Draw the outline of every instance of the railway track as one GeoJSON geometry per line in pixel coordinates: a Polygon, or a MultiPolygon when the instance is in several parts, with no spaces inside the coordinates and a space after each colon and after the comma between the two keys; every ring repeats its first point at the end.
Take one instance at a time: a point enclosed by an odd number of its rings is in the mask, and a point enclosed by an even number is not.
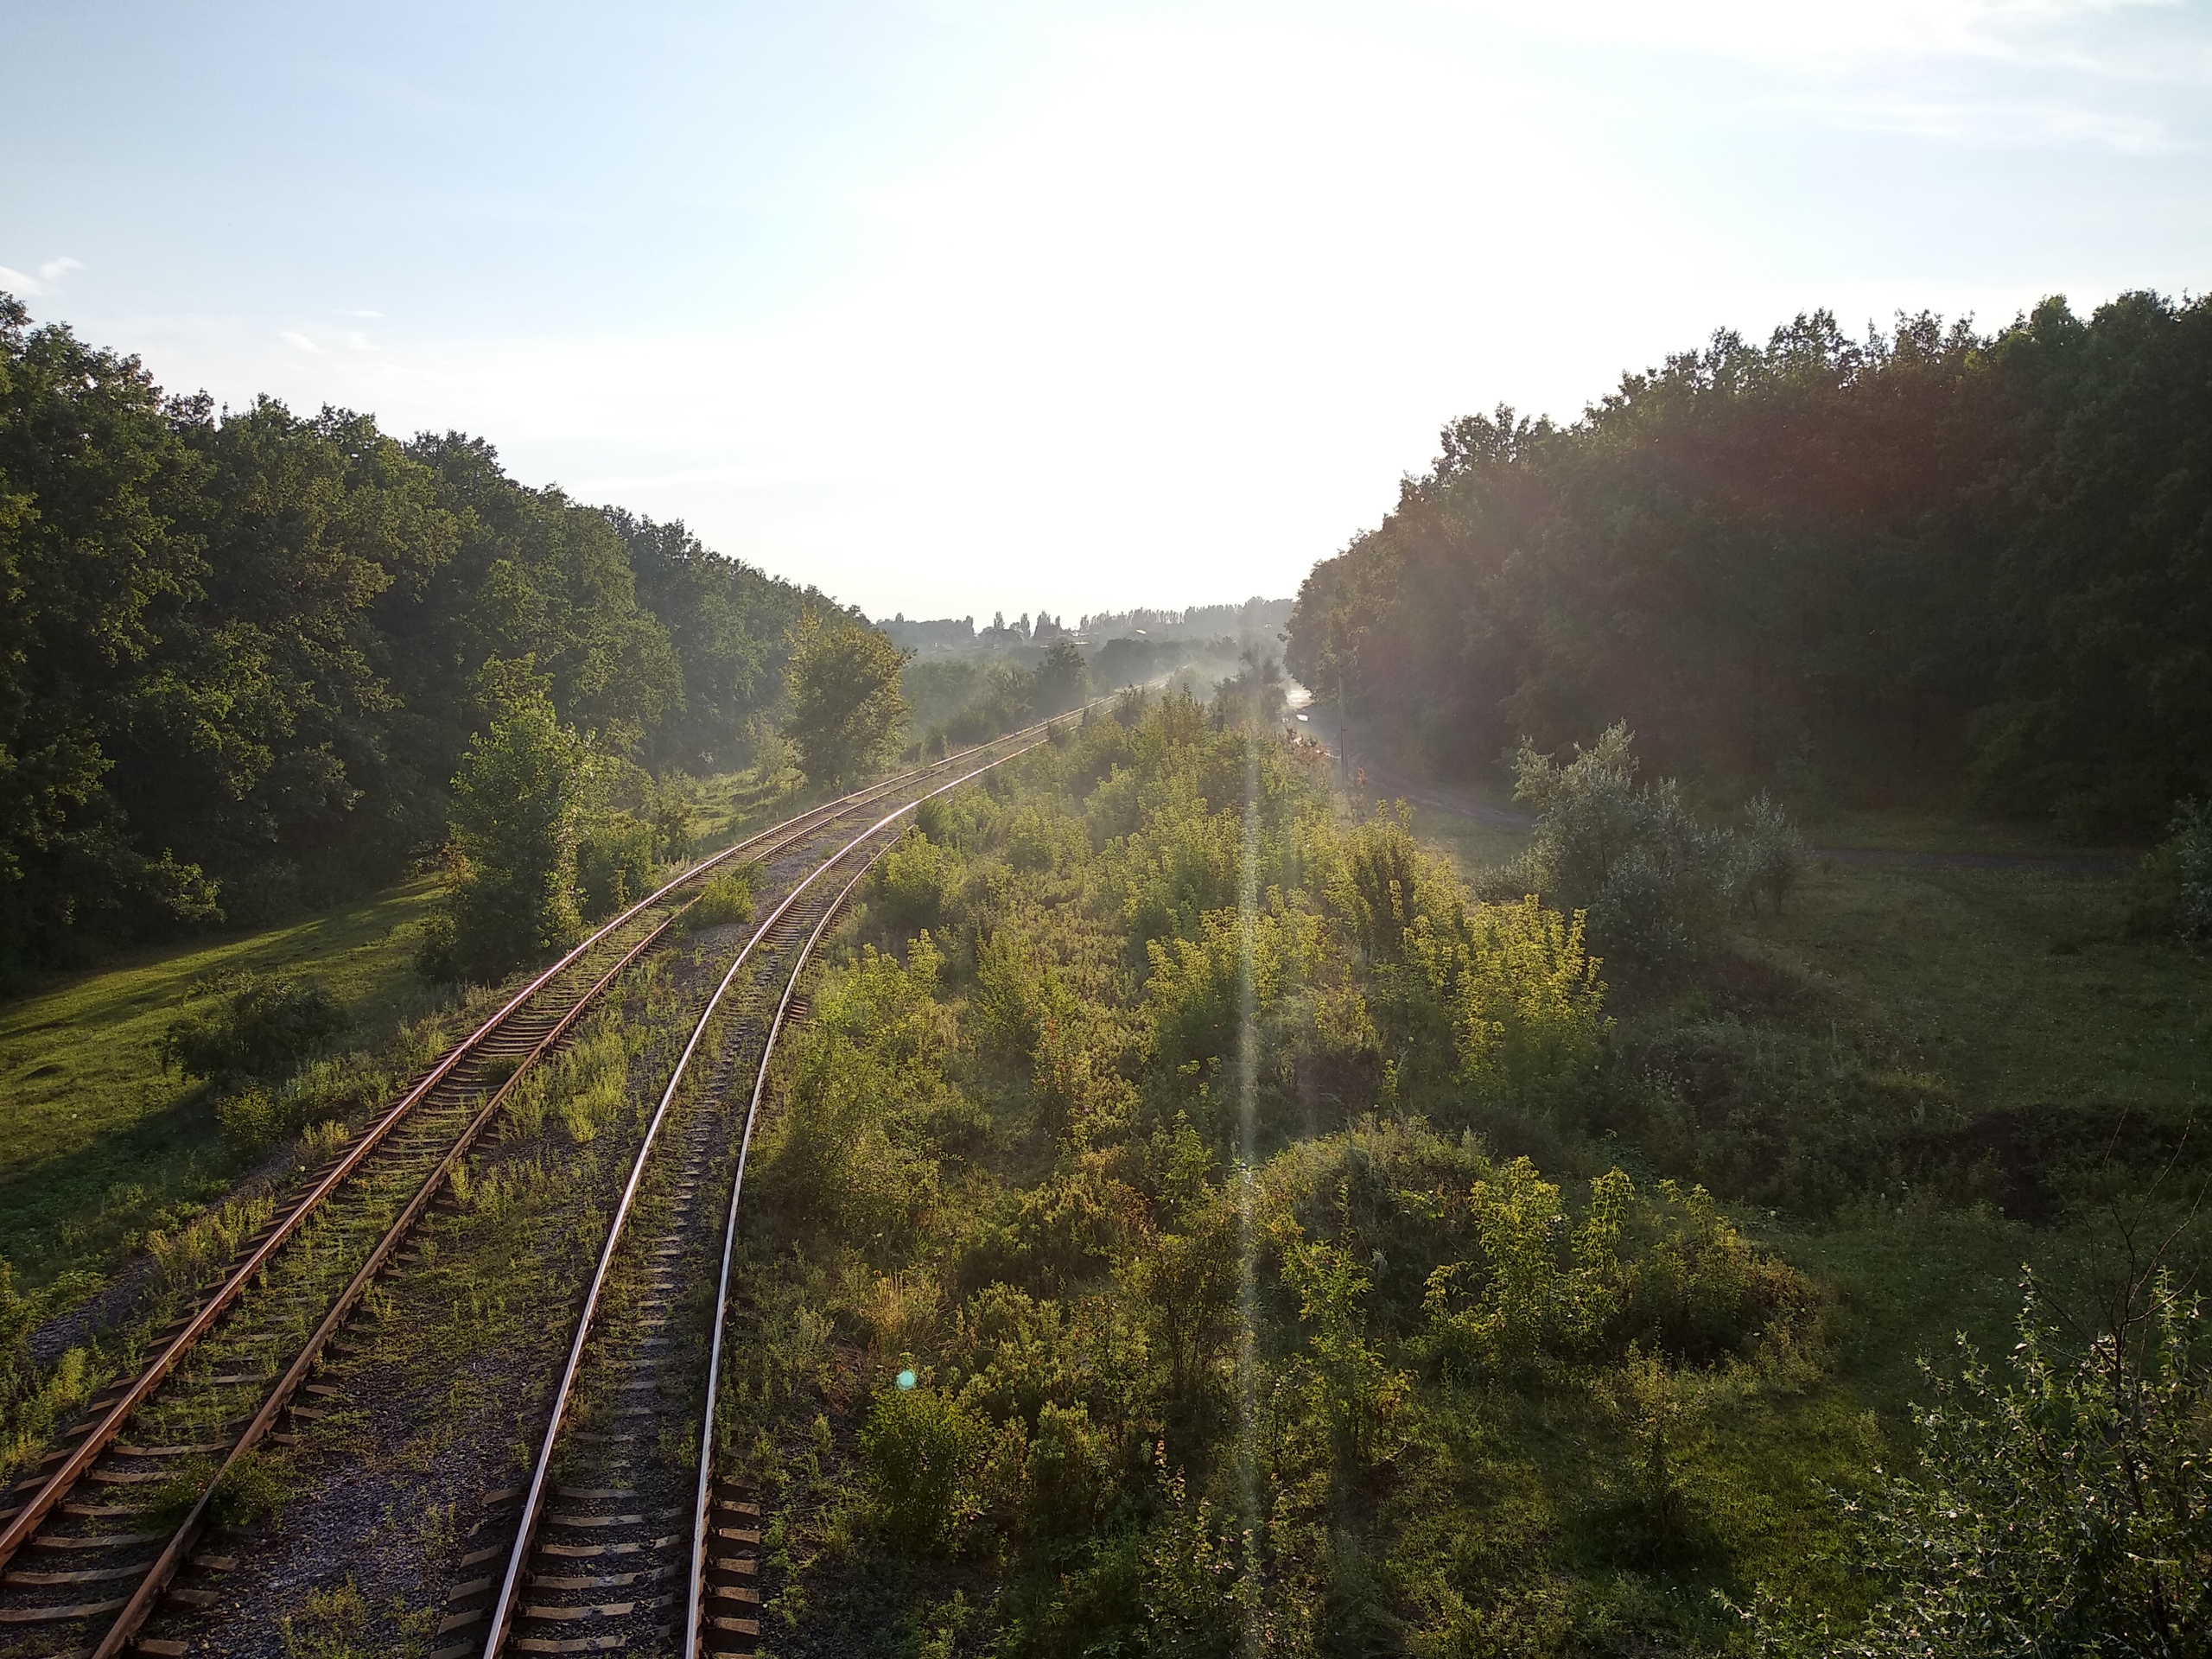
{"type": "MultiPolygon", "coordinates": [[[[52,1655],[103,1659],[132,1647],[156,1655],[182,1653],[183,1644],[140,1636],[157,1606],[212,1606],[218,1592],[179,1581],[195,1567],[220,1573],[231,1561],[199,1548],[224,1491],[288,1420],[316,1417],[315,1373],[326,1349],[382,1273],[391,1271],[409,1236],[522,1083],[676,925],[705,877],[745,862],[806,874],[746,945],[709,1005],[711,1020],[753,957],[771,956],[813,912],[801,897],[819,893],[821,874],[852,852],[854,822],[875,817],[860,839],[881,833],[940,779],[988,768],[983,754],[1036,741],[1027,732],[906,772],[811,810],[701,861],[602,926],[512,996],[270,1211],[179,1317],[154,1336],[136,1373],[103,1391],[32,1474],[0,1496],[0,1659],[52,1655]],[[878,810],[892,797],[908,804],[886,817],[878,810]]],[[[670,1092],[688,1073],[690,1050],[670,1092]]]]}
{"type": "MultiPolygon", "coordinates": [[[[743,1173],[775,1044],[792,1017],[802,974],[835,918],[919,800],[884,816],[788,895],[733,963],[700,1016],[637,1153],[582,1306],[525,1488],[506,1527],[507,1545],[482,1548],[462,1564],[484,1569],[449,1594],[431,1659],[498,1659],[498,1655],[608,1652],[750,1654],[757,1634],[759,1511],[747,1495],[716,1483],[714,1412],[743,1173]]],[[[1003,761],[1007,754],[928,791],[938,794],[1003,761]]]]}

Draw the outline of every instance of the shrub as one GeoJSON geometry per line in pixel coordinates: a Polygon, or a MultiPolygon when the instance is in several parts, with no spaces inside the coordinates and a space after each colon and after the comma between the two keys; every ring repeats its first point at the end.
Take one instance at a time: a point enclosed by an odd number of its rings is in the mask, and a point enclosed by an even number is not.
{"type": "Polygon", "coordinates": [[[1396,817],[1378,817],[1358,826],[1347,836],[1344,891],[1339,903],[1361,954],[1370,964],[1395,962],[1404,955],[1406,931],[1425,908],[1431,879],[1430,859],[1421,851],[1405,820],[1396,817]]]}
{"type": "Polygon", "coordinates": [[[753,886],[758,867],[747,865],[719,873],[702,884],[694,901],[684,913],[683,925],[686,931],[695,931],[748,921],[754,912],[753,886]]]}
{"type": "Polygon", "coordinates": [[[201,1080],[276,1079],[289,1075],[350,1023],[342,1007],[327,988],[310,979],[271,980],[251,975],[236,986],[213,1011],[172,1020],[156,1048],[162,1063],[201,1080]]]}
{"type": "Polygon", "coordinates": [[[918,825],[910,827],[885,857],[876,874],[877,899],[887,919],[897,928],[910,932],[938,926],[958,881],[958,855],[918,825]]]}
{"type": "Polygon", "coordinates": [[[1802,873],[1805,855],[1802,838],[1793,822],[1770,796],[1763,792],[1746,805],[1736,840],[1733,881],[1743,901],[1754,907],[1763,900],[1777,914],[1802,873]]]}
{"type": "Polygon", "coordinates": [[[1763,795],[1747,807],[1741,835],[1702,824],[1691,811],[1673,779],[1638,785],[1629,728],[1618,722],[1564,766],[1524,742],[1515,757],[1516,798],[1534,806],[1540,818],[1520,868],[1529,884],[1561,908],[1586,912],[1591,936],[1607,958],[1662,975],[1685,968],[1708,955],[1726,912],[1736,904],[1764,899],[1778,907],[1796,877],[1802,850],[1796,829],[1777,804],[1763,795]]]}
{"type": "Polygon", "coordinates": [[[880,1393],[859,1440],[861,1461],[873,1516],[892,1538],[908,1548],[930,1552],[953,1545],[964,1525],[982,1512],[975,1482],[993,1434],[987,1421],[957,1397],[935,1388],[922,1386],[880,1393]]]}
{"type": "Polygon", "coordinates": [[[1468,950],[1457,989],[1457,1034],[1461,1079],[1485,1094],[1517,1103],[1538,1103],[1595,1065],[1607,1024],[1600,1015],[1605,987],[1597,976],[1599,965],[1584,950],[1582,915],[1565,918],[1529,897],[1516,904],[1479,906],[1470,918],[1468,950]]]}
{"type": "Polygon", "coordinates": [[[1023,1467],[1021,1522],[1031,1539],[1081,1538],[1091,1531],[1112,1484],[1109,1442],[1081,1403],[1065,1408],[1048,1402],[1041,1408],[1023,1467]]]}
{"type": "Polygon", "coordinates": [[[655,824],[623,814],[614,814],[595,824],[580,841],[576,853],[576,880],[582,915],[587,921],[598,921],[619,913],[654,889],[658,866],[656,853],[659,835],[655,824]]]}
{"type": "Polygon", "coordinates": [[[1570,1227],[1558,1185],[1543,1180],[1527,1159],[1518,1159],[1472,1185],[1467,1205],[1478,1246],[1464,1260],[1441,1263],[1427,1276],[1426,1345],[1448,1373],[1511,1375],[1541,1360],[1620,1362],[1643,1352],[1685,1364],[1704,1364],[1751,1353],[1762,1338],[1791,1328],[1813,1303],[1810,1286],[1789,1265],[1758,1251],[1724,1217],[1701,1188],[1684,1193],[1671,1182],[1660,1182],[1656,1199],[1640,1198],[1630,1178],[1617,1168],[1593,1180],[1590,1205],[1579,1226],[1570,1227]]]}
{"type": "Polygon", "coordinates": [[[1845,1638],[1824,1618],[1770,1605],[1754,1622],[1761,1651],[1778,1656],[1845,1655],[1872,1659],[1925,1656],[2202,1654],[2212,1649],[2212,1507],[2204,1501],[2205,1426],[2212,1411],[2212,1373],[2203,1361],[2199,1310],[2163,1281],[2152,1284],[2144,1316],[2065,1358],[2031,1292],[2022,1314],[2010,1384],[2000,1384],[1961,1338],[1964,1365],[1956,1382],[1936,1382],[1935,1404],[1916,1413],[1921,1443],[1917,1470],[1889,1478],[1867,1498],[1838,1498],[1856,1535],[1860,1564],[1888,1592],[1863,1629],[1845,1638]]]}
{"type": "Polygon", "coordinates": [[[2212,801],[2190,801],[2181,804],[2171,824],[2171,835],[2166,847],[2171,849],[2177,885],[2175,918],[2177,930],[2183,941],[2199,946],[2212,946],[2212,801]]]}

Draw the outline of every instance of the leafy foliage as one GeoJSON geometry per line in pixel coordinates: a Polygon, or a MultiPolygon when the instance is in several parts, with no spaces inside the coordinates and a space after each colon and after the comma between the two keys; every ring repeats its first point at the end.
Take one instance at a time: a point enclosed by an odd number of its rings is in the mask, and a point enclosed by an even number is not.
{"type": "Polygon", "coordinates": [[[301,417],[267,398],[220,417],[207,398],[166,399],[136,359],[89,346],[0,297],[0,967],[77,957],[120,940],[220,921],[257,925],[387,880],[444,837],[449,785],[481,723],[486,668],[527,664],[561,719],[609,754],[664,767],[735,764],[780,695],[786,636],[809,595],[704,550],[685,530],[582,505],[509,480],[488,444],[453,433],[402,443],[346,410],[301,417]]]}
{"type": "Polygon", "coordinates": [[[1862,1630],[1840,1630],[1806,1611],[1770,1607],[1758,1622],[1764,1652],[1853,1656],[2192,1655],[2212,1650],[2212,1505],[2206,1501],[2207,1421],[2212,1421],[2212,1374],[2203,1363],[2199,1311],[2164,1279],[2151,1285],[2142,1318],[2107,1332],[2069,1362],[2031,1291],[2023,1312],[2010,1382],[1999,1382],[1969,1347],[1956,1381],[1931,1377],[1935,1402],[1918,1413],[1922,1442],[1916,1469],[1891,1477],[1865,1499],[1847,1499],[1860,1561],[1887,1592],[1862,1630]]]}
{"type": "Polygon", "coordinates": [[[721,871],[702,884],[683,918],[684,927],[692,931],[750,920],[754,912],[754,887],[757,867],[752,865],[721,871]]]}
{"type": "Polygon", "coordinates": [[[1586,916],[1600,948],[1618,961],[1659,973],[1681,969],[1710,953],[1728,912],[1763,898],[1777,909],[1795,880],[1802,858],[1802,843],[1787,815],[1764,793],[1748,806],[1741,833],[1706,825],[1689,810],[1675,779],[1638,785],[1629,728],[1618,722],[1564,765],[1524,745],[1515,759],[1516,798],[1529,803],[1540,816],[1519,871],[1523,879],[1560,904],[1586,916]]]}
{"type": "Polygon", "coordinates": [[[1567,428],[1499,411],[1453,423],[1428,474],[1406,481],[1394,511],[1307,578],[1289,626],[1291,671],[1452,771],[1484,769],[1524,735],[1554,751],[1627,719],[1663,770],[1719,789],[1757,780],[1791,792],[1948,802],[1963,781],[1985,806],[2056,817],[2069,834],[2153,830],[2177,798],[2212,791],[2212,585],[2202,528],[2212,496],[2212,302],[2128,293],[2082,320],[2056,297],[1987,339],[1923,314],[1856,343],[1824,311],[1796,318],[1761,346],[1730,333],[1635,375],[1567,428]]]}
{"type": "Polygon", "coordinates": [[[512,704],[471,747],[464,770],[455,779],[454,846],[448,874],[446,907],[427,923],[420,961],[426,976],[436,979],[495,980],[519,962],[569,944],[580,931],[575,856],[590,760],[585,744],[559,722],[550,700],[531,696],[512,704]]]}
{"type": "Polygon", "coordinates": [[[281,1081],[348,1026],[346,1012],[327,988],[309,978],[272,979],[248,974],[207,1013],[183,1016],[169,1024],[156,1049],[162,1063],[199,1079],[228,1084],[247,1079],[281,1081]]]}
{"type": "MultiPolygon", "coordinates": [[[[1130,699],[980,785],[936,800],[880,867],[855,948],[819,978],[764,1122],[743,1290],[764,1325],[731,1384],[728,1449],[790,1518],[766,1614],[794,1617],[801,1639],[893,1652],[913,1609],[965,1609],[925,1623],[982,1651],[1458,1651],[1480,1630],[1512,1630],[1529,1653],[1597,1643],[1609,1603],[1575,1554],[1597,1530],[1638,1573],[1732,1572],[1753,1543],[1721,1528],[1713,1423],[1777,1412],[1814,1367],[1819,1303],[1803,1277],[1754,1244],[1704,1190],[1599,1166],[1569,1188],[1444,1122],[1541,1109],[1602,1088],[1605,994],[1573,919],[1532,899],[1480,905],[1391,817],[1343,824],[1300,747],[1173,696],[1130,699]],[[1594,1490],[1551,1473],[1558,1444],[1590,1447],[1594,1490]]],[[[1660,1622],[1672,1638],[1700,1626],[1678,1603],[1660,1622]]]]}
{"type": "Polygon", "coordinates": [[[899,747],[909,710],[899,683],[905,656],[884,634],[841,613],[809,611],[793,631],[787,679],[789,706],[784,733],[797,746],[801,766],[810,779],[828,785],[847,780],[876,764],[899,747]]]}

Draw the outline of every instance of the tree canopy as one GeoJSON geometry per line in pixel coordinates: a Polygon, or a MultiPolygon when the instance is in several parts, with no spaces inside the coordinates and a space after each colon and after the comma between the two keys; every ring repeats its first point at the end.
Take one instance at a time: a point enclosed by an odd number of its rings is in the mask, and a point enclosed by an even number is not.
{"type": "Polygon", "coordinates": [[[1453,423],[1428,474],[1404,480],[1395,511],[1307,578],[1289,626],[1292,671],[1451,771],[1493,766],[1524,737],[1554,750],[1627,719],[1658,768],[1731,789],[1764,780],[1858,798],[1966,798],[2008,813],[2053,812],[2075,834],[2151,830],[2212,775],[2212,299],[2177,303],[2136,292],[2080,319],[2058,298],[1990,337],[1925,315],[1854,343],[1826,312],[1798,318],[1760,347],[1731,333],[1636,376],[1568,427],[1524,419],[1507,409],[1453,423]]]}
{"type": "Polygon", "coordinates": [[[783,729],[798,750],[802,768],[811,780],[832,784],[849,779],[896,750],[903,739],[911,708],[900,688],[900,673],[907,657],[884,633],[844,614],[808,611],[792,633],[787,677],[789,709],[783,729]]]}
{"type": "Polygon", "coordinates": [[[308,417],[270,400],[219,415],[207,398],[167,397],[136,359],[92,346],[0,294],[0,964],[68,958],[106,943],[189,923],[251,922],[385,878],[444,837],[454,776],[486,712],[479,694],[487,664],[518,664],[544,684],[554,715],[608,753],[653,767],[728,765],[779,692],[790,628],[816,595],[705,549],[688,531],[518,484],[486,441],[454,433],[397,440],[365,416],[330,409],[308,417]]]}

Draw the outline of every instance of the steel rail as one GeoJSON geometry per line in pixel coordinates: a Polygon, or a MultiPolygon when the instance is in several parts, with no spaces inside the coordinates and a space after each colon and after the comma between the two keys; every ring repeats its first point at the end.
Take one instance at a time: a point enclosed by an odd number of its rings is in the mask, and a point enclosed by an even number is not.
{"type": "MultiPolygon", "coordinates": [[[[384,1233],[232,1447],[216,1472],[95,1647],[87,1650],[90,1659],[113,1659],[138,1633],[206,1529],[207,1516],[225,1477],[264,1440],[315,1370],[325,1348],[425,1212],[532,1068],[551,1052],[627,968],[667,933],[697,901],[695,897],[638,940],[568,1007],[477,1111],[384,1233]]],[[[664,897],[737,852],[773,857],[860,805],[868,804],[917,774],[909,772],[771,827],[664,885],[657,896],[664,897]]],[[[650,898],[625,914],[633,917],[654,900],[650,898]]]]}
{"type": "Polygon", "coordinates": [[[810,955],[849,898],[890,849],[888,846],[877,849],[826,908],[795,960],[766,1037],[745,1117],[726,1219],[707,1375],[699,1456],[699,1478],[696,1494],[683,1649],[683,1659],[698,1659],[709,1533],[708,1516],[713,1478],[715,1403],[721,1371],[726,1318],[742,1184],[759,1110],[763,1099],[770,1058],[787,1021],[799,981],[810,955]]]}
{"type": "MultiPolygon", "coordinates": [[[[509,1635],[543,1512],[546,1486],[600,1302],[659,1133],[690,1065],[731,985],[757,944],[779,923],[810,887],[868,841],[930,798],[967,783],[1038,746],[1039,738],[899,807],[856,836],[798,884],[758,929],[727,972],[696,1023],[645,1131],[612,1220],[582,1307],[570,1348],[548,1414],[548,1425],[523,1499],[515,1539],[488,1621],[483,1659],[496,1659],[509,1635]]],[[[824,912],[824,920],[859,880],[856,875],[824,912]]],[[[823,930],[819,923],[800,953],[800,963],[823,930]]],[[[770,1052],[765,1048],[758,1064],[760,1076],[765,1076],[770,1052]]],[[[888,849],[880,849],[868,861],[869,868],[888,849]]]]}
{"type": "MultiPolygon", "coordinates": [[[[248,1287],[320,1206],[353,1176],[427,1096],[538,994],[611,935],[667,896],[786,828],[778,824],[692,867],[605,925],[550,965],[461,1041],[312,1181],[305,1192],[279,1210],[275,1224],[175,1335],[162,1339],[160,1349],[65,1459],[0,1528],[0,1570],[4,1567],[120,1435],[124,1426],[176,1365],[240,1299],[248,1287]]],[[[790,824],[815,820],[803,834],[913,778],[911,772],[788,820],[790,824]]]]}
{"type": "Polygon", "coordinates": [[[197,1542],[225,1476],[251,1453],[274,1426],[316,1367],[325,1349],[423,1216],[443,1190],[453,1173],[491,1125],[532,1065],[549,1054],[618,976],[682,918],[679,910],[635,944],[566,1012],[524,1061],[482,1105],[379,1240],[262,1405],[102,1639],[92,1650],[92,1659],[111,1659],[129,1645],[197,1542]]]}
{"type": "MultiPolygon", "coordinates": [[[[311,1182],[305,1192],[279,1205],[273,1225],[185,1321],[184,1329],[159,1340],[159,1351],[22,1505],[0,1516],[0,1571],[4,1568],[119,1438],[125,1426],[187,1354],[236,1306],[248,1287],[324,1202],[346,1183],[426,1098],[545,988],[639,915],[725,864],[782,836],[776,851],[929,772],[964,759],[1004,739],[995,739],[939,761],[906,770],[772,825],[694,864],[596,929],[529,982],[461,1040],[311,1182]]],[[[543,1050],[542,1046],[508,1079],[511,1084],[543,1050]]],[[[586,993],[578,1007],[603,988],[604,980],[586,993]]]]}
{"type": "MultiPolygon", "coordinates": [[[[894,774],[775,823],[689,867],[600,927],[530,982],[460,1041],[341,1155],[318,1172],[249,1240],[250,1252],[183,1320],[183,1330],[158,1339],[158,1354],[91,1427],[73,1432],[77,1447],[20,1507],[0,1512],[0,1567],[39,1535],[41,1525],[118,1442],[124,1427],[190,1351],[238,1305],[245,1290],[312,1215],[315,1214],[467,1060],[505,1033],[537,997],[626,925],[736,858],[773,858],[856,809],[1005,742],[1052,729],[1056,717],[894,774]]],[[[323,1351],[531,1070],[550,1052],[626,969],[663,937],[691,905],[686,903],[649,931],[559,1013],[449,1145],[232,1445],[218,1471],[95,1648],[77,1649],[81,1659],[118,1655],[143,1628],[199,1539],[224,1478],[267,1436],[321,1359],[323,1351]]],[[[954,787],[1035,746],[1037,739],[942,786],[954,787]]],[[[941,790],[930,791],[872,825],[861,841],[941,790]]],[[[800,883],[804,887],[852,850],[849,843],[800,883]]],[[[525,1023],[534,1030],[541,1011],[525,1023]]]]}

